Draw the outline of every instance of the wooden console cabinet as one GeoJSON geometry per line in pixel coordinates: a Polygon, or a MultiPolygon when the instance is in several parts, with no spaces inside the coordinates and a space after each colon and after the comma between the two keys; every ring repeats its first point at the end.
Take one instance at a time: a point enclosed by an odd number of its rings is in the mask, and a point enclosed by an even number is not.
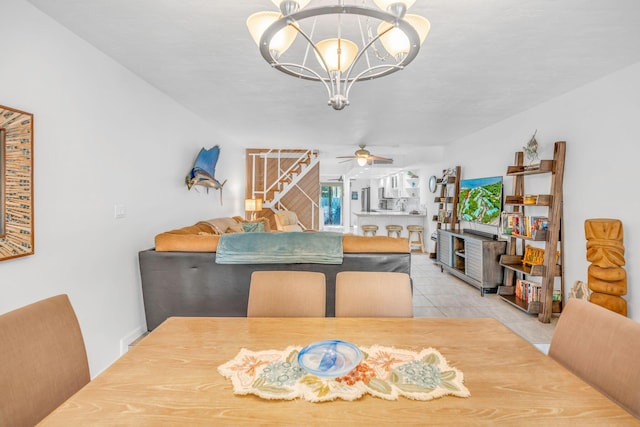
{"type": "Polygon", "coordinates": [[[437,261],[443,270],[455,276],[480,289],[481,295],[497,290],[498,286],[502,284],[503,278],[503,270],[499,263],[500,257],[506,252],[506,240],[497,240],[477,234],[467,233],[460,233],[439,229],[437,240],[437,261]]]}

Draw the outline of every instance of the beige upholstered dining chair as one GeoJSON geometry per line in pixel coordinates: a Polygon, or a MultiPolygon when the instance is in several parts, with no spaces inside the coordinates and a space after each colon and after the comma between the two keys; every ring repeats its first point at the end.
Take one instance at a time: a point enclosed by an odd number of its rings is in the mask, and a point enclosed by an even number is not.
{"type": "Polygon", "coordinates": [[[274,216],[277,230],[282,231],[303,231],[302,227],[298,223],[297,213],[290,211],[280,211],[276,212],[274,216]]]}
{"type": "Polygon", "coordinates": [[[0,316],[0,392],[3,396],[0,400],[0,426],[18,427],[35,425],[77,391],[90,381],[89,367],[83,338],[76,316],[67,295],[58,295],[20,308],[0,316]]]}
{"type": "Polygon", "coordinates": [[[345,271],[337,273],[336,280],[335,317],[413,317],[412,293],[410,276],[406,273],[392,272],[345,271]]]}
{"type": "Polygon", "coordinates": [[[569,300],[556,325],[549,350],[549,356],[608,397],[636,417],[640,419],[640,324],[630,319],[587,301],[573,298],[569,300]]]}
{"type": "Polygon", "coordinates": [[[326,309],[326,290],[325,275],[319,272],[297,271],[257,271],[252,273],[249,292],[247,317],[324,317],[326,309]]]}

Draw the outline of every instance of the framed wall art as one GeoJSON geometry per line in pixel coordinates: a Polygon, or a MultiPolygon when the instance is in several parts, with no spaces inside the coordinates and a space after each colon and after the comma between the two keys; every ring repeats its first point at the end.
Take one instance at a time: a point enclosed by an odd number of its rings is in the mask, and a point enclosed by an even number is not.
{"type": "Polygon", "coordinates": [[[0,237],[0,261],[34,254],[33,202],[33,114],[0,105],[0,237]]]}

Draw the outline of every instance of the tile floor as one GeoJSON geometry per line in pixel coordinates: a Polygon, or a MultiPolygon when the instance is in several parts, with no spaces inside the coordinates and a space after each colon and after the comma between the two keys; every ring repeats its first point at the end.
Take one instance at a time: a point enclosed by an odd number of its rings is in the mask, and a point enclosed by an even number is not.
{"type": "Polygon", "coordinates": [[[553,316],[550,324],[543,324],[537,320],[537,316],[528,314],[512,306],[494,294],[486,294],[483,298],[478,289],[455,277],[441,270],[428,255],[414,252],[412,256],[411,275],[413,281],[414,291],[414,317],[491,317],[496,319],[520,336],[546,353],[557,321],[557,316],[553,316]]]}

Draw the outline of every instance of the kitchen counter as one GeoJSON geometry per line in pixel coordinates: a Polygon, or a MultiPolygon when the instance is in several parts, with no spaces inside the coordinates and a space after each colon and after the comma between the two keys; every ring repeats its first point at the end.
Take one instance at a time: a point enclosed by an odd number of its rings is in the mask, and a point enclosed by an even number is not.
{"type": "Polygon", "coordinates": [[[425,227],[425,235],[428,235],[427,224],[427,216],[426,212],[421,212],[417,214],[412,214],[408,211],[393,211],[378,210],[369,212],[353,212],[356,218],[357,234],[363,235],[361,229],[362,225],[378,225],[377,235],[387,235],[386,225],[399,225],[403,227],[400,237],[408,237],[408,233],[406,229],[407,225],[420,225],[425,227]]]}
{"type": "Polygon", "coordinates": [[[399,216],[422,217],[426,217],[426,213],[422,212],[415,214],[413,214],[407,211],[395,211],[387,210],[389,211],[381,210],[375,210],[377,211],[363,212],[354,212],[354,215],[359,216],[395,216],[393,217],[399,216]]]}

